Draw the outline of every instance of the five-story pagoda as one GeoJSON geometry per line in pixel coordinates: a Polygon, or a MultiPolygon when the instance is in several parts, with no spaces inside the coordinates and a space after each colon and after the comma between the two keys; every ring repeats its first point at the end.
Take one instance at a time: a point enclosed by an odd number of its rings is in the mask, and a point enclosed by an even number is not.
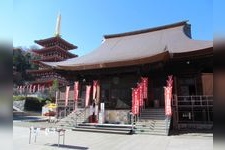
{"type": "Polygon", "coordinates": [[[39,66],[38,70],[27,70],[27,74],[28,73],[35,77],[35,81],[31,82],[32,85],[37,87],[40,86],[48,87],[52,86],[54,80],[58,80],[59,85],[66,85],[68,81],[66,79],[56,72],[51,68],[43,64],[42,62],[57,62],[62,61],[66,59],[77,57],[77,55],[70,53],[69,50],[77,49],[77,46],[74,45],[61,38],[60,31],[61,19],[61,15],[59,15],[57,19],[56,29],[55,34],[55,36],[50,38],[38,40],[35,40],[35,44],[36,43],[44,48],[39,49],[35,49],[31,51],[40,57],[38,58],[40,59],[33,60],[30,62],[35,64],[39,66]]]}

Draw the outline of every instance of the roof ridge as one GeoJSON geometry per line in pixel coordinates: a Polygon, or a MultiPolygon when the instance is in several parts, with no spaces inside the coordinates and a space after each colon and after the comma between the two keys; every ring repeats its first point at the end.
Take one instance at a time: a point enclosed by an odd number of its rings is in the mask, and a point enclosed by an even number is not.
{"type": "Polygon", "coordinates": [[[144,29],[133,31],[121,33],[115,34],[104,35],[104,37],[105,39],[119,37],[132,35],[141,34],[143,33],[156,31],[170,28],[178,26],[186,25],[189,20],[185,20],[183,21],[174,23],[160,26],[151,28],[144,29]]]}

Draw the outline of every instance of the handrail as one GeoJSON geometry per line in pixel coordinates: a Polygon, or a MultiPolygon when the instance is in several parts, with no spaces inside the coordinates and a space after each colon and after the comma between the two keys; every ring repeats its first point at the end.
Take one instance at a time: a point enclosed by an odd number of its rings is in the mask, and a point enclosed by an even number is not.
{"type": "Polygon", "coordinates": [[[66,109],[64,109],[60,111],[59,112],[57,118],[60,118],[61,119],[69,115],[71,112],[70,110],[65,108],[66,109]],[[63,114],[63,115],[62,116],[62,114],[63,114]]]}
{"type": "MultiPolygon", "coordinates": [[[[85,106],[83,109],[79,110],[79,111],[78,113],[75,109],[75,125],[77,128],[77,123],[78,117],[82,115],[83,113],[84,115],[84,111],[86,113],[87,108],[85,106]]],[[[86,116],[85,114],[85,118],[86,120],[86,116]]]]}

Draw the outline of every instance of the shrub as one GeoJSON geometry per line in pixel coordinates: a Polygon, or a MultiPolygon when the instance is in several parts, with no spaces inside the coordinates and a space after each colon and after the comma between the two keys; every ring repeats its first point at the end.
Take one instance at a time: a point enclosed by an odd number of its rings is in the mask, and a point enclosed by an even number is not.
{"type": "Polygon", "coordinates": [[[42,109],[42,105],[43,107],[46,103],[45,100],[39,99],[41,98],[33,97],[27,97],[25,103],[24,108],[26,109],[24,110],[31,111],[41,111],[42,109]]]}
{"type": "Polygon", "coordinates": [[[25,96],[22,96],[18,95],[20,96],[13,96],[13,101],[18,101],[25,100],[25,96]]]}

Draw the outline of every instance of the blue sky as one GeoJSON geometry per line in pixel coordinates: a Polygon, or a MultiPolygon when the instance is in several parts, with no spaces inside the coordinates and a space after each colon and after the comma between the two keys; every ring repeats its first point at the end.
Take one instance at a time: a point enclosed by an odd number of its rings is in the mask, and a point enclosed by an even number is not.
{"type": "Polygon", "coordinates": [[[108,34],[112,34],[159,26],[185,20],[189,20],[189,23],[192,24],[192,33],[193,39],[206,40],[213,40],[213,20],[213,0],[133,0],[87,0],[20,0],[13,0],[13,12],[12,14],[13,20],[9,20],[13,23],[13,28],[8,28],[5,30],[0,29],[1,33],[4,35],[9,35],[13,30],[13,46],[16,47],[20,46],[24,47],[28,47],[35,45],[34,40],[48,38],[54,35],[56,20],[59,10],[62,16],[61,33],[62,37],[68,41],[78,46],[78,49],[73,52],[79,55],[83,55],[98,47],[103,39],[103,35],[108,34]]]}

